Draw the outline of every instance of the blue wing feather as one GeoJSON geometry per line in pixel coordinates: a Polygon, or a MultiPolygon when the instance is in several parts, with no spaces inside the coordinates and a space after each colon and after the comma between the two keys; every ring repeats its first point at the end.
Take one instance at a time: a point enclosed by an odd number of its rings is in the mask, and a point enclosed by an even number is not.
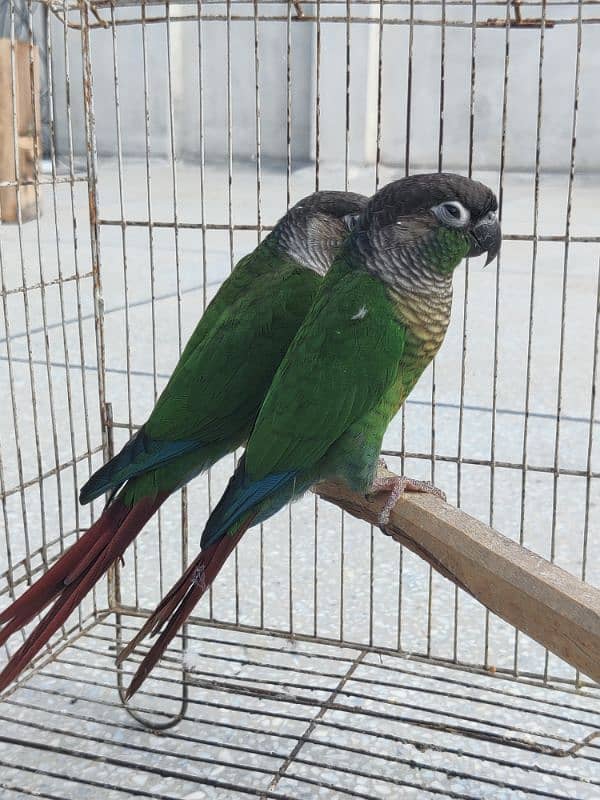
{"type": "Polygon", "coordinates": [[[128,480],[149,470],[172,460],[201,446],[198,440],[187,440],[165,441],[152,439],[146,435],[143,426],[125,445],[121,451],[90,477],[80,491],[80,502],[85,505],[108,491],[115,491],[128,480]]]}
{"type": "Polygon", "coordinates": [[[245,473],[244,464],[244,458],[242,458],[221,499],[211,514],[201,538],[201,547],[205,549],[217,541],[249,511],[255,508],[284,485],[294,479],[297,474],[295,470],[268,475],[257,481],[250,481],[245,473]]]}

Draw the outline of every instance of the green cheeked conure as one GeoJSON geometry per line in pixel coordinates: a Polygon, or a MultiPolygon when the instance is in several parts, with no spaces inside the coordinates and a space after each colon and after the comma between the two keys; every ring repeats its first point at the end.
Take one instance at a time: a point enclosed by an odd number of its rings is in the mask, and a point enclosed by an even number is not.
{"type": "Polygon", "coordinates": [[[437,492],[431,485],[404,477],[377,479],[378,458],[386,429],[441,346],[450,320],[453,272],[463,259],[487,253],[487,264],[499,251],[501,240],[496,198],[490,189],[478,182],[453,174],[414,175],[387,185],[372,197],[344,243],[273,378],[248,441],[245,453],[203,532],[200,553],[119,658],[124,659],[147,633],[163,630],[140,665],[128,689],[128,697],[133,695],[208,587],[245,531],[264,520],[324,479],[342,482],[358,493],[390,492],[380,523],[387,523],[391,509],[404,490],[437,492]]]}

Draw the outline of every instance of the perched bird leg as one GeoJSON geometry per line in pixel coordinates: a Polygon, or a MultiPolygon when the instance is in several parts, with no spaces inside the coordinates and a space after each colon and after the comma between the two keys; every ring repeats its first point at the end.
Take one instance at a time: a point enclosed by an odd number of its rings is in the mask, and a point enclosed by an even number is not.
{"type": "MultiPolygon", "coordinates": [[[[391,512],[402,495],[405,491],[428,493],[438,497],[445,501],[446,497],[445,493],[429,482],[417,480],[404,476],[386,475],[378,474],[375,478],[367,497],[378,494],[382,492],[389,492],[389,496],[379,516],[379,521],[381,525],[386,525],[389,521],[391,512]]],[[[380,467],[387,468],[385,462],[380,457],[379,462],[380,467]]]]}

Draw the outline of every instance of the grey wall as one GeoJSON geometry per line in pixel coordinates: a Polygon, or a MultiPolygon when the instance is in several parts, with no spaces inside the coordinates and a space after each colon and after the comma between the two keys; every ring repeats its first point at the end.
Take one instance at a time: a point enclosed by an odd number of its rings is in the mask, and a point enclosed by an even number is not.
{"type": "MultiPolygon", "coordinates": [[[[578,26],[572,24],[545,30],[541,159],[544,169],[569,169],[578,26]]],[[[531,169],[535,158],[540,30],[511,30],[508,78],[506,155],[508,169],[531,169]]],[[[441,28],[417,25],[413,28],[410,157],[413,166],[436,168],[438,160],[441,28]]],[[[350,24],[349,153],[350,162],[373,163],[376,151],[379,41],[378,24],[350,24]]],[[[496,168],[500,159],[506,33],[501,29],[478,29],[475,52],[475,166],[496,168]]],[[[287,31],[285,22],[259,23],[261,154],[264,159],[285,160],[287,104],[286,57],[287,31]]],[[[200,138],[198,23],[174,20],[171,25],[171,69],[176,150],[181,157],[198,159],[200,138]]],[[[409,27],[390,25],[384,28],[382,47],[381,157],[386,164],[404,164],[408,93],[409,27]]],[[[471,76],[471,29],[446,27],[445,49],[444,165],[464,168],[468,159],[471,76]]],[[[346,102],[346,24],[321,24],[320,156],[325,161],[345,159],[346,102]]],[[[314,22],[291,24],[292,159],[296,163],[315,157],[316,54],[314,22]]],[[[226,24],[219,21],[204,21],[201,36],[206,160],[227,158],[227,91],[226,24]]],[[[231,72],[232,140],[234,159],[253,159],[256,152],[254,31],[253,22],[231,23],[231,72]]],[[[144,65],[142,29],[137,25],[117,27],[116,46],[121,108],[122,146],[126,156],[144,156],[145,146],[144,65]]],[[[600,134],[600,25],[583,25],[582,38],[577,164],[580,169],[597,169],[600,134]]],[[[169,93],[166,25],[147,25],[146,41],[150,148],[154,156],[168,156],[170,145],[169,93]]],[[[112,31],[96,30],[92,36],[97,142],[102,155],[117,152],[112,31]]],[[[59,148],[63,153],[69,148],[66,121],[65,56],[61,26],[53,20],[53,56],[55,111],[59,148]]],[[[80,34],[70,30],[68,50],[71,64],[71,102],[76,152],[83,153],[80,34]]],[[[459,6],[451,19],[470,19],[471,9],[459,6]]],[[[573,7],[552,6],[553,16],[572,15],[573,7]]],[[[340,7],[323,4],[322,15],[340,14],[340,7]]],[[[268,5],[268,12],[286,14],[286,6],[268,5]]],[[[403,16],[406,6],[395,6],[392,13],[403,16]]],[[[131,16],[135,9],[123,9],[120,14],[131,16]]],[[[215,13],[224,12],[224,7],[210,6],[215,13]]],[[[182,6],[179,13],[189,13],[191,6],[182,6]]],[[[252,6],[240,6],[246,14],[252,6]]]]}
{"type": "MultiPolygon", "coordinates": [[[[544,37],[541,161],[545,169],[569,169],[577,45],[577,24],[548,27],[544,37]]],[[[540,29],[511,29],[509,37],[506,156],[508,169],[530,169],[535,160],[540,44],[540,29]]],[[[413,165],[436,168],[439,149],[441,62],[442,31],[439,26],[414,25],[412,48],[412,86],[410,112],[410,158],[413,165]]],[[[479,29],[475,41],[475,78],[474,129],[475,165],[492,168],[500,163],[506,36],[505,28],[479,29]]],[[[378,79],[379,35],[377,25],[351,25],[350,153],[353,160],[371,162],[375,154],[378,79]]],[[[468,160],[472,53],[470,28],[447,27],[445,32],[444,119],[444,163],[449,166],[464,166],[468,160]]],[[[404,164],[408,107],[409,27],[390,25],[384,27],[382,46],[381,159],[388,164],[404,164]]],[[[600,26],[583,24],[582,31],[577,147],[577,165],[583,169],[599,169],[600,115],[600,26]]],[[[345,25],[326,25],[322,36],[324,83],[322,98],[322,157],[339,157],[345,114],[345,25]]],[[[448,19],[470,21],[471,8],[455,7],[448,19]]],[[[576,11],[575,7],[552,7],[552,17],[571,17],[576,11]]],[[[421,10],[421,20],[439,13],[439,9],[421,10]]],[[[480,21],[489,17],[493,6],[478,12],[480,21]]],[[[394,15],[405,15],[404,6],[394,7],[394,15]]]]}
{"type": "MultiPolygon", "coordinates": [[[[171,87],[174,118],[174,138],[177,152],[184,157],[198,158],[200,145],[199,40],[201,44],[205,147],[207,159],[226,159],[228,152],[227,129],[228,110],[227,91],[227,34],[225,22],[213,21],[203,23],[200,39],[197,22],[178,22],[174,16],[171,26],[171,87]]],[[[100,154],[117,153],[114,67],[115,53],[120,97],[121,141],[124,155],[143,156],[145,152],[144,41],[141,25],[117,27],[115,45],[110,31],[98,30],[91,33],[97,142],[100,154]]],[[[285,159],[287,147],[287,80],[286,67],[287,37],[284,24],[263,22],[259,26],[261,153],[264,158],[285,159]]],[[[231,101],[233,152],[235,158],[252,159],[256,153],[254,24],[243,21],[231,25],[231,101]]],[[[150,151],[154,156],[167,156],[170,151],[170,119],[167,27],[163,24],[146,25],[146,73],[147,77],[150,151]]],[[[310,117],[313,31],[310,26],[293,25],[291,31],[291,62],[292,154],[294,159],[307,160],[310,155],[311,121],[310,117]]],[[[64,153],[68,148],[68,128],[66,124],[66,86],[63,77],[67,58],[70,64],[71,109],[76,153],[81,154],[84,148],[81,84],[81,56],[79,38],[68,32],[69,43],[64,48],[62,27],[53,21],[53,30],[60,42],[54,49],[55,94],[59,149],[64,153]]],[[[225,7],[211,6],[213,13],[224,12],[225,7]]],[[[131,16],[131,10],[124,8],[119,16],[131,16]]],[[[285,7],[269,7],[286,14],[285,7]]]]}

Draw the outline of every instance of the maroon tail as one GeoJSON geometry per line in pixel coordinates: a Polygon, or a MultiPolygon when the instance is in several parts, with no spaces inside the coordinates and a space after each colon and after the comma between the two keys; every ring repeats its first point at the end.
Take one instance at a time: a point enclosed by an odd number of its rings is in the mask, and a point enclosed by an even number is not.
{"type": "Polygon", "coordinates": [[[150,633],[156,634],[166,622],[166,626],[139,666],[126,692],[126,700],[130,699],[138,690],[205,592],[211,585],[229,556],[242,536],[250,526],[255,515],[251,515],[235,533],[226,535],[220,540],[200,553],[163,599],[138,633],[120,653],[117,660],[119,664],[129,656],[140,642],[150,633]]]}
{"type": "Polygon", "coordinates": [[[0,693],[15,679],[61,626],[111,565],[122,556],[126,549],[169,494],[163,493],[154,498],[144,498],[130,508],[117,499],[109,506],[95,523],[50,569],[17,600],[0,614],[0,624],[5,625],[0,632],[0,645],[30,621],[54,600],[54,604],[20,648],[13,656],[0,674],[0,693]]]}

